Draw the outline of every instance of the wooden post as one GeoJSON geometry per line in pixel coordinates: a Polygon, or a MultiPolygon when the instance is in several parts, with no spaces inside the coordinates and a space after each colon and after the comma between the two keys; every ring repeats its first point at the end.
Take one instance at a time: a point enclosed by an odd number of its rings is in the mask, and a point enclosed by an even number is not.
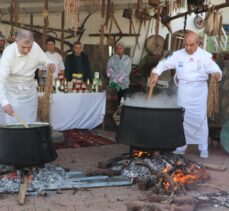
{"type": "Polygon", "coordinates": [[[44,19],[43,33],[42,38],[42,49],[45,49],[46,45],[47,33],[47,28],[49,24],[48,19],[48,0],[45,0],[44,9],[43,11],[44,19]]]}
{"type": "Polygon", "coordinates": [[[64,34],[65,20],[65,15],[63,11],[61,14],[61,46],[62,56],[63,58],[64,46],[64,34]]]}
{"type": "Polygon", "coordinates": [[[30,29],[32,32],[33,28],[33,14],[31,14],[30,17],[30,29]]]}

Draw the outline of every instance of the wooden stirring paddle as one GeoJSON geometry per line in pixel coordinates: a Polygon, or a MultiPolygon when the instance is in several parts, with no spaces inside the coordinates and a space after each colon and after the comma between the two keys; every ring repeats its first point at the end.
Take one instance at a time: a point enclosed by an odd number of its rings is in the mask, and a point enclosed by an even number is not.
{"type": "Polygon", "coordinates": [[[148,76],[148,80],[147,83],[148,89],[147,100],[150,100],[152,97],[154,87],[153,86],[149,86],[149,82],[150,78],[148,76]]]}
{"type": "Polygon", "coordinates": [[[29,126],[18,114],[14,113],[13,112],[13,116],[15,117],[15,120],[16,118],[18,122],[22,124],[25,128],[29,128],[29,126]]]}

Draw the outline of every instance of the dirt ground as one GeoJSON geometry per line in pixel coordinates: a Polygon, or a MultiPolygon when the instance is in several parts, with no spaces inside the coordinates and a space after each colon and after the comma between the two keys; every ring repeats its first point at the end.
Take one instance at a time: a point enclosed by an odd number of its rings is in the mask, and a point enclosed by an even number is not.
{"type": "MultiPolygon", "coordinates": [[[[44,197],[31,196],[27,196],[25,203],[22,207],[17,204],[17,194],[6,194],[0,196],[0,211],[110,211],[126,211],[126,203],[131,202],[138,201],[144,198],[147,191],[138,190],[137,185],[131,185],[133,186],[117,187],[91,188],[92,189],[80,189],[75,192],[71,190],[69,191],[64,191],[60,194],[53,192],[48,192],[48,196],[44,197]]],[[[64,149],[58,150],[58,159],[54,162],[72,170],[82,171],[86,173],[96,167],[99,161],[104,161],[108,159],[113,158],[121,154],[129,151],[129,146],[115,144],[111,145],[99,146],[74,149],[64,149]]],[[[193,160],[202,161],[206,163],[216,164],[220,166],[226,166],[228,169],[223,172],[212,171],[208,171],[210,175],[210,180],[198,186],[198,189],[186,192],[189,195],[194,195],[202,193],[206,193],[215,192],[220,190],[229,191],[229,182],[228,178],[229,160],[229,154],[225,152],[222,148],[215,143],[214,147],[210,147],[210,157],[206,160],[202,160],[199,158],[199,154],[196,147],[189,148],[186,157],[193,160]]],[[[215,208],[212,207],[208,208],[203,208],[198,210],[207,210],[209,211],[214,210],[221,211],[228,210],[225,208],[215,208]]],[[[104,134],[112,139],[114,138],[114,134],[104,134]]]]}

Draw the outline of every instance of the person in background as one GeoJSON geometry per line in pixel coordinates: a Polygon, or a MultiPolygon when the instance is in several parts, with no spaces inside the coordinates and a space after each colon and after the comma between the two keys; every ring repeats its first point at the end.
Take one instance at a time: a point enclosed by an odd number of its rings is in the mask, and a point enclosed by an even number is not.
{"type": "MultiPolygon", "coordinates": [[[[53,79],[55,79],[59,76],[57,75],[60,74],[64,75],[64,65],[62,57],[57,51],[56,53],[55,46],[55,40],[52,38],[48,38],[46,41],[47,51],[45,53],[50,60],[55,64],[56,68],[53,74],[53,79]]],[[[39,69],[38,77],[46,78],[47,67],[46,66],[43,66],[39,67],[40,71],[39,69]]]]}
{"type": "Polygon", "coordinates": [[[6,41],[5,37],[0,31],[0,59],[3,52],[4,48],[5,50],[6,41]]]}
{"type": "Polygon", "coordinates": [[[172,54],[160,62],[152,71],[150,78],[149,85],[151,86],[155,86],[158,80],[159,75],[163,72],[169,69],[176,69],[176,73],[178,81],[178,89],[177,104],[185,109],[184,120],[183,124],[184,128],[186,142],[186,146],[178,147],[174,153],[177,154],[185,154],[186,149],[189,144],[198,144],[199,149],[201,158],[208,158],[208,133],[207,110],[208,83],[207,82],[209,73],[218,80],[221,80],[222,73],[219,67],[212,58],[212,54],[198,47],[199,43],[198,34],[191,32],[185,35],[184,44],[184,49],[176,51],[172,54]]]}
{"type": "Polygon", "coordinates": [[[118,96],[119,104],[120,102],[122,97],[125,97],[128,91],[129,86],[130,82],[129,80],[129,76],[131,72],[132,64],[131,59],[126,55],[124,55],[125,48],[123,44],[122,43],[118,43],[115,48],[115,53],[109,60],[107,66],[107,75],[110,79],[109,85],[114,88],[116,89],[118,96]]]}
{"type": "Polygon", "coordinates": [[[6,47],[0,60],[0,102],[4,110],[5,114],[6,123],[16,123],[17,121],[14,117],[15,113],[27,122],[32,123],[36,121],[37,117],[37,111],[38,99],[36,90],[36,86],[34,78],[34,74],[39,64],[44,64],[51,67],[50,68],[53,72],[55,69],[55,65],[52,61],[48,59],[47,55],[43,52],[39,45],[35,41],[32,32],[27,30],[20,30],[16,35],[16,41],[13,43],[6,47]]]}
{"type": "Polygon", "coordinates": [[[83,81],[85,82],[89,79],[91,84],[93,81],[93,73],[91,69],[90,62],[87,54],[85,54],[82,50],[82,44],[79,42],[75,42],[73,45],[73,53],[67,56],[65,62],[65,76],[69,82],[70,81],[72,80],[72,76],[74,73],[78,73],[82,74],[83,81]]]}

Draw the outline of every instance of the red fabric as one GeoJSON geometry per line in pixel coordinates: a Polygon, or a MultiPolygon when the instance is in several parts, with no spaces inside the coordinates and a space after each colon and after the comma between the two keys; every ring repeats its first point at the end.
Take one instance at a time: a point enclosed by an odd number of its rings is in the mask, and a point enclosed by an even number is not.
{"type": "Polygon", "coordinates": [[[68,148],[77,148],[90,146],[105,145],[109,144],[113,144],[114,142],[110,140],[103,137],[97,135],[87,130],[83,130],[73,129],[72,130],[64,131],[64,142],[60,143],[54,143],[53,145],[55,149],[68,148]]]}

